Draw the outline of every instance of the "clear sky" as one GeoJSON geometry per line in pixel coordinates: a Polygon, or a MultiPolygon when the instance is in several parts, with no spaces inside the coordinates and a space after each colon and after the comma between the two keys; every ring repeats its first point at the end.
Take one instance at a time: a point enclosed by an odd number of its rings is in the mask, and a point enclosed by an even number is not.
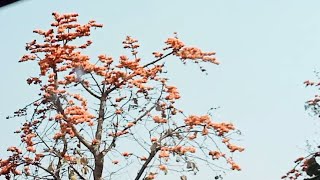
{"type": "MultiPolygon", "coordinates": [[[[314,70],[319,70],[318,66],[320,58],[320,0],[196,0],[165,0],[157,1],[145,0],[127,1],[121,0],[115,1],[55,0],[27,0],[22,2],[0,9],[0,32],[1,71],[0,116],[1,120],[0,131],[0,142],[2,151],[19,139],[12,133],[21,122],[11,119],[6,121],[5,116],[34,99],[37,89],[24,83],[26,78],[38,73],[38,68],[30,63],[16,63],[25,52],[24,44],[34,39],[33,29],[47,29],[52,19],[51,14],[54,10],[62,13],[75,12],[80,13],[80,22],[86,22],[92,19],[104,24],[104,28],[94,31],[92,38],[94,45],[88,52],[94,56],[103,53],[115,56],[122,54],[121,43],[126,35],[130,35],[140,40],[142,57],[151,57],[150,53],[164,47],[163,41],[176,31],[184,42],[208,50],[216,50],[221,65],[217,66],[209,64],[205,67],[210,75],[206,76],[192,63],[184,67],[173,57],[169,69],[172,83],[177,84],[183,97],[180,104],[186,112],[204,114],[211,106],[221,106],[214,116],[219,120],[230,120],[243,132],[238,143],[246,147],[246,152],[236,155],[236,159],[242,167],[242,172],[229,172],[223,180],[273,180],[278,179],[293,166],[295,158],[305,153],[305,140],[315,139],[318,123],[304,109],[304,102],[313,96],[316,90],[304,88],[303,81],[307,79],[315,79],[314,70]]],[[[209,172],[202,172],[202,176],[189,177],[190,180],[203,179],[213,179],[209,172]]]]}

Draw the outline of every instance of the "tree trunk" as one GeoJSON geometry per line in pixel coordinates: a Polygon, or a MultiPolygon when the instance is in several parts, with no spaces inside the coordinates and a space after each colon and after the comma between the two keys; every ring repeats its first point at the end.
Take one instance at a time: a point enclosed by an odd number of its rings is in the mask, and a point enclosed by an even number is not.
{"type": "Polygon", "coordinates": [[[99,155],[97,156],[95,156],[95,166],[93,174],[94,176],[94,180],[102,180],[102,176],[104,163],[104,159],[103,156],[99,155]]]}

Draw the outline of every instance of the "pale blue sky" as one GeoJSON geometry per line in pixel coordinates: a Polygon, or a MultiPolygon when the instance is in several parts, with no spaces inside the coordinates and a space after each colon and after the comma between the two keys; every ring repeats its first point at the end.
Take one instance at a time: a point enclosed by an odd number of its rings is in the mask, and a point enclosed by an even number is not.
{"type": "MultiPolygon", "coordinates": [[[[242,165],[243,171],[227,174],[223,180],[273,180],[278,179],[293,166],[293,159],[305,153],[305,140],[314,138],[317,122],[304,111],[304,102],[310,98],[316,91],[304,88],[302,81],[315,78],[313,71],[317,69],[320,56],[320,2],[316,0],[201,0],[194,1],[188,0],[169,0],[153,1],[147,0],[125,1],[96,1],[73,0],[66,1],[28,0],[0,9],[0,41],[2,69],[0,73],[1,78],[0,109],[1,124],[0,129],[0,151],[19,139],[12,133],[20,122],[16,120],[5,120],[5,116],[32,100],[37,89],[24,83],[26,78],[39,72],[37,67],[28,63],[18,64],[18,60],[25,53],[24,44],[35,38],[31,31],[36,28],[47,29],[52,20],[51,15],[52,11],[65,12],[76,12],[80,14],[80,21],[85,22],[92,19],[104,24],[104,28],[94,31],[92,38],[94,45],[88,52],[93,55],[104,53],[115,56],[122,54],[121,42],[126,35],[131,35],[140,40],[142,57],[151,57],[150,53],[163,47],[163,41],[175,31],[179,32],[179,37],[187,44],[198,46],[206,50],[216,50],[221,65],[217,66],[208,64],[206,68],[209,74],[205,77],[193,63],[183,68],[180,63],[171,63],[169,68],[172,83],[177,84],[183,97],[180,104],[186,112],[204,114],[211,106],[222,106],[216,113],[217,120],[228,120],[233,122],[243,133],[240,144],[246,147],[246,152],[238,154],[236,160],[242,165]]],[[[204,180],[214,178],[208,176],[209,172],[202,172],[204,180]]],[[[174,57],[169,59],[178,62],[174,57]]],[[[200,179],[195,176],[191,180],[200,179]]]]}

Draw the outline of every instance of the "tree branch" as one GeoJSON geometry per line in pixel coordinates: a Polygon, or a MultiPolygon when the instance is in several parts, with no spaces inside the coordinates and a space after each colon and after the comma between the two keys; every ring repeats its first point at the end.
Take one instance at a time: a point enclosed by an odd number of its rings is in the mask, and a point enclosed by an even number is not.
{"type": "Polygon", "coordinates": [[[163,56],[158,59],[151,62],[143,66],[144,68],[150,65],[154,64],[159,61],[173,54],[175,51],[173,51],[163,56]]]}
{"type": "MultiPolygon", "coordinates": [[[[104,157],[115,145],[115,141],[116,143],[117,136],[113,136],[115,137],[113,138],[111,144],[107,147],[109,148],[104,149],[101,153],[104,157]]],[[[135,124],[139,121],[144,117],[156,107],[156,103],[144,113],[140,116],[134,121],[132,122],[135,124]]],[[[130,128],[131,127],[126,126],[128,127],[126,127],[121,131],[124,131],[130,128]]]]}
{"type": "Polygon", "coordinates": [[[100,101],[98,120],[97,129],[95,135],[95,139],[101,141],[102,135],[103,124],[104,118],[104,113],[105,115],[104,111],[106,104],[106,98],[108,94],[106,90],[105,92],[105,85],[104,83],[103,88],[102,87],[103,92],[100,98],[99,97],[100,101]]]}
{"type": "Polygon", "coordinates": [[[48,173],[54,177],[54,179],[59,180],[60,178],[61,177],[57,177],[54,173],[50,171],[46,168],[45,168],[39,164],[32,164],[40,168],[48,173]]]}
{"type": "Polygon", "coordinates": [[[158,150],[159,150],[158,148],[155,150],[150,152],[150,154],[148,158],[143,165],[139,171],[136,177],[135,176],[135,180],[139,180],[145,170],[148,166],[148,165],[155,156],[158,150]]]}
{"type": "MultiPolygon", "coordinates": [[[[56,100],[51,102],[57,107],[56,111],[61,114],[62,114],[64,119],[71,128],[73,132],[74,132],[76,137],[78,138],[80,142],[86,146],[92,153],[93,151],[93,149],[91,145],[88,141],[86,141],[84,137],[80,135],[75,126],[66,120],[68,119],[64,112],[63,108],[60,101],[60,98],[57,96],[56,100]]],[[[58,80],[57,71],[55,67],[53,67],[53,71],[55,74],[54,81],[55,79],[55,90],[59,89],[58,88],[58,80]]]]}
{"type": "Polygon", "coordinates": [[[83,82],[80,83],[82,86],[89,94],[98,99],[100,99],[100,97],[93,92],[87,87],[83,84],[83,82]]]}

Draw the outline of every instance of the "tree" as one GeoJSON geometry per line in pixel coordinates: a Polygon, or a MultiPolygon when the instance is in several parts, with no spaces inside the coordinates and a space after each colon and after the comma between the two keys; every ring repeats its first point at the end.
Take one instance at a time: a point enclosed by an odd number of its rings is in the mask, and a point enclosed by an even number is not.
{"type": "Polygon", "coordinates": [[[216,160],[221,159],[229,163],[232,170],[240,170],[240,166],[232,160],[231,153],[237,151],[241,152],[245,149],[231,143],[231,134],[237,131],[232,123],[213,121],[209,111],[206,115],[187,115],[174,103],[181,98],[177,87],[169,85],[164,62],[168,56],[179,57],[182,63],[190,62],[219,64],[214,56],[215,52],[204,52],[199,48],[185,46],[183,42],[175,36],[166,40],[166,46],[162,52],[153,52],[154,60],[143,62],[138,55],[138,41],[128,35],[123,42],[124,49],[130,50],[130,58],[125,55],[121,55],[118,62],[108,55],[100,55],[94,60],[82,52],[93,43],[88,39],[83,45],[75,45],[79,40],[91,35],[91,28],[100,28],[104,26],[92,20],[83,25],[77,23],[78,14],[65,14],[53,13],[54,21],[51,25],[54,29],[33,31],[44,39],[42,43],[35,39],[26,45],[26,49],[31,54],[24,55],[19,62],[29,61],[38,63],[40,70],[40,75],[26,79],[28,84],[38,86],[40,90],[38,99],[17,111],[9,118],[22,117],[26,120],[21,127],[15,133],[20,134],[22,145],[9,147],[10,157],[0,160],[0,175],[7,177],[41,179],[112,179],[127,170],[135,174],[135,180],[142,179],[149,180],[153,179],[160,173],[177,173],[181,179],[187,179],[186,172],[198,173],[200,164],[204,163],[210,167],[215,168],[216,160]]]}
{"type": "MultiPolygon", "coordinates": [[[[295,165],[293,169],[286,173],[286,175],[282,176],[282,179],[293,179],[295,180],[301,178],[306,177],[305,180],[320,180],[320,165],[316,160],[316,158],[320,156],[320,151],[318,150],[311,150],[313,151],[303,157],[299,157],[294,161],[295,165]]],[[[320,96],[315,94],[314,98],[311,99],[305,102],[305,109],[310,111],[311,115],[320,117],[320,96]]],[[[308,80],[304,82],[304,83],[306,87],[310,86],[311,87],[319,86],[320,82],[316,82],[308,80]]],[[[318,73],[316,71],[316,74],[319,80],[319,78],[318,73]]],[[[320,146],[317,147],[320,148],[320,146]]]]}

